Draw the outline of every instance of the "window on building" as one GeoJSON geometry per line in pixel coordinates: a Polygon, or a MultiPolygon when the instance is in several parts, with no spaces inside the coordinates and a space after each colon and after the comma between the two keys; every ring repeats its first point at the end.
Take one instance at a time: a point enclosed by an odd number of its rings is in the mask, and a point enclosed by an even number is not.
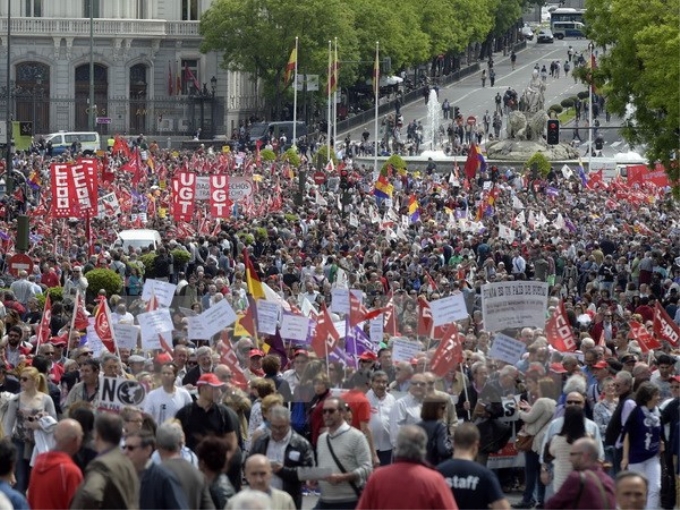
{"type": "Polygon", "coordinates": [[[149,11],[150,5],[149,7],[150,0],[136,0],[136,7],[137,11],[136,16],[137,19],[149,19],[149,11]]]}
{"type": "Polygon", "coordinates": [[[182,0],[181,3],[181,19],[185,21],[195,21],[199,20],[198,5],[198,0],[182,0]]]}
{"type": "Polygon", "coordinates": [[[24,13],[25,17],[43,17],[43,0],[24,0],[24,7],[25,5],[24,13]]]}
{"type": "Polygon", "coordinates": [[[101,0],[83,0],[84,9],[83,10],[85,18],[93,17],[94,18],[101,18],[101,6],[100,4],[101,0]]]}
{"type": "Polygon", "coordinates": [[[198,71],[198,60],[194,59],[183,59],[181,62],[181,77],[182,85],[181,90],[183,95],[194,95],[200,93],[201,89],[198,71]]]}

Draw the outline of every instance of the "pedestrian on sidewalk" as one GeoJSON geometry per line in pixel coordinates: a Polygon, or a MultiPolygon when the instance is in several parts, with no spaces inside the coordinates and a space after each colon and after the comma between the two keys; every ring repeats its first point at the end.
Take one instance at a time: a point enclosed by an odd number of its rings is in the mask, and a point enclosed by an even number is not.
{"type": "Polygon", "coordinates": [[[484,89],[486,80],[487,74],[486,69],[483,69],[481,75],[482,86],[484,89]]]}
{"type": "Polygon", "coordinates": [[[517,57],[515,51],[513,50],[510,57],[512,66],[512,70],[515,70],[516,63],[516,59],[517,57]]]}
{"type": "Polygon", "coordinates": [[[494,69],[492,67],[489,72],[489,76],[490,86],[492,87],[494,86],[496,74],[494,69]]]}

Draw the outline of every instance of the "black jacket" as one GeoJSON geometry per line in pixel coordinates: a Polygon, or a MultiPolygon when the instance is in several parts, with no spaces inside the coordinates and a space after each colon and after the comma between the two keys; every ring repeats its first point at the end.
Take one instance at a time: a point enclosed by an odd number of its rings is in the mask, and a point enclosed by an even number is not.
{"type": "Polygon", "coordinates": [[[144,471],[141,475],[139,508],[142,510],[147,509],[188,509],[189,507],[186,496],[179,481],[176,477],[175,474],[162,465],[151,463],[144,471]]]}
{"type": "MultiPolygon", "coordinates": [[[[298,479],[297,467],[311,467],[315,466],[313,449],[310,443],[296,432],[292,431],[290,440],[285,450],[284,464],[283,467],[277,474],[283,481],[283,490],[289,494],[295,502],[296,508],[302,509],[302,482],[298,479]]],[[[267,433],[256,440],[251,447],[249,455],[258,454],[266,455],[268,446],[271,436],[267,433]]]]}

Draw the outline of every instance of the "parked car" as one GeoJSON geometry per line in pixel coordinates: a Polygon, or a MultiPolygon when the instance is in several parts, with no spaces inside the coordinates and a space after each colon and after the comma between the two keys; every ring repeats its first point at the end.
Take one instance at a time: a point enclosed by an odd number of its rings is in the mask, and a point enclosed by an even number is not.
{"type": "Polygon", "coordinates": [[[546,28],[539,30],[536,37],[536,42],[539,43],[554,43],[554,36],[551,30],[546,28]]]}

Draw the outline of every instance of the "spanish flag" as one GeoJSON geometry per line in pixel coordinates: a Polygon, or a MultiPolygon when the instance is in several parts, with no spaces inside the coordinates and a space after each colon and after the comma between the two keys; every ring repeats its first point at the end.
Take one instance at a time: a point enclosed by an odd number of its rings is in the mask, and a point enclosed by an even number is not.
{"type": "Polygon", "coordinates": [[[419,209],[419,204],[415,195],[416,194],[412,194],[409,199],[408,212],[410,223],[414,223],[418,221],[420,216],[419,209]]]}
{"type": "Polygon", "coordinates": [[[376,49],[376,54],[373,71],[372,84],[374,93],[377,98],[379,91],[380,66],[379,59],[379,55],[376,49]]]}
{"type": "Polygon", "coordinates": [[[296,66],[297,64],[297,47],[294,47],[291,52],[290,57],[287,64],[285,69],[284,80],[285,85],[289,84],[296,66]]]}
{"type": "Polygon", "coordinates": [[[248,293],[255,299],[265,299],[265,293],[258,275],[250,258],[247,248],[244,248],[243,254],[244,262],[246,269],[246,278],[248,293]]]}

